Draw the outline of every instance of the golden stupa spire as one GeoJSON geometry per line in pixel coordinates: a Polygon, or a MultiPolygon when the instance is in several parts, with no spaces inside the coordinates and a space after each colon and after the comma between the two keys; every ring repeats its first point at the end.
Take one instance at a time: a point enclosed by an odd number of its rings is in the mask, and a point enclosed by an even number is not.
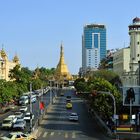
{"type": "Polygon", "coordinates": [[[62,43],[61,42],[60,55],[60,61],[58,61],[62,64],[65,64],[64,57],[64,51],[62,43]]]}
{"type": "Polygon", "coordinates": [[[59,62],[57,66],[55,75],[56,79],[60,80],[62,78],[68,80],[72,79],[71,78],[71,76],[69,72],[66,63],[65,65],[64,56],[64,49],[62,44],[61,42],[60,53],[60,58],[59,62]]]}

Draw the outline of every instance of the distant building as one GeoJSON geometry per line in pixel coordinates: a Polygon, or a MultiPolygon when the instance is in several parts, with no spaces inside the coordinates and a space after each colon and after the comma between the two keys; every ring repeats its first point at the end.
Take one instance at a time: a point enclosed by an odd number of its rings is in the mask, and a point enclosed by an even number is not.
{"type": "Polygon", "coordinates": [[[88,24],[84,26],[84,29],[82,39],[82,68],[79,70],[82,70],[82,72],[86,72],[88,68],[89,69],[92,69],[97,70],[99,66],[101,60],[106,57],[106,29],[105,25],[97,24],[88,24]]]}
{"type": "Polygon", "coordinates": [[[124,72],[129,72],[130,70],[129,66],[130,60],[130,48],[128,47],[129,48],[124,48],[119,50],[114,53],[113,58],[113,71],[119,75],[121,77],[124,72]]]}
{"type": "Polygon", "coordinates": [[[112,72],[113,68],[113,58],[115,51],[114,49],[110,50],[107,50],[107,54],[106,57],[101,60],[99,67],[100,71],[102,69],[108,70],[111,70],[112,72]]]}
{"type": "Polygon", "coordinates": [[[9,75],[9,71],[15,67],[16,65],[20,65],[20,63],[19,59],[17,55],[15,55],[12,61],[8,60],[7,54],[5,52],[3,48],[0,52],[0,79],[6,79],[4,80],[9,81],[10,80],[9,75]]]}

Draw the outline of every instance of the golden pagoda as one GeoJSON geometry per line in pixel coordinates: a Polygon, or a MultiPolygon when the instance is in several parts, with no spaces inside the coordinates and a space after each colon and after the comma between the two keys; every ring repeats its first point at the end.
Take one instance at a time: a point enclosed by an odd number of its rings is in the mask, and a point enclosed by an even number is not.
{"type": "Polygon", "coordinates": [[[55,75],[55,79],[60,81],[64,80],[62,81],[67,80],[71,80],[72,78],[71,74],[69,72],[66,63],[65,65],[64,56],[64,51],[63,46],[61,43],[60,54],[60,59],[56,69],[55,75]]]}

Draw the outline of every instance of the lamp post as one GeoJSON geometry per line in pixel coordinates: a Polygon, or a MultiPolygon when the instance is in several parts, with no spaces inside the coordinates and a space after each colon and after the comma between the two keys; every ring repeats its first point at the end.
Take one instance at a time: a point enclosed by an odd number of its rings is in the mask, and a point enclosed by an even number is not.
{"type": "Polygon", "coordinates": [[[52,80],[50,80],[50,106],[52,103],[52,80]]]}
{"type": "Polygon", "coordinates": [[[32,133],[32,111],[33,113],[32,108],[32,104],[31,100],[32,92],[32,83],[30,83],[30,130],[32,133]]]}
{"type": "Polygon", "coordinates": [[[0,75],[1,73],[0,79],[4,79],[3,76],[3,69],[4,61],[2,57],[0,57],[1,68],[0,75]]]}

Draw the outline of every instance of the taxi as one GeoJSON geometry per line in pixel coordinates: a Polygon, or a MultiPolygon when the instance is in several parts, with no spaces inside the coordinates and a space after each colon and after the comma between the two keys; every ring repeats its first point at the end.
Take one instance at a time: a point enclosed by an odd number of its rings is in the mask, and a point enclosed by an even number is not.
{"type": "Polygon", "coordinates": [[[66,106],[67,109],[72,109],[72,103],[67,103],[66,106]]]}

